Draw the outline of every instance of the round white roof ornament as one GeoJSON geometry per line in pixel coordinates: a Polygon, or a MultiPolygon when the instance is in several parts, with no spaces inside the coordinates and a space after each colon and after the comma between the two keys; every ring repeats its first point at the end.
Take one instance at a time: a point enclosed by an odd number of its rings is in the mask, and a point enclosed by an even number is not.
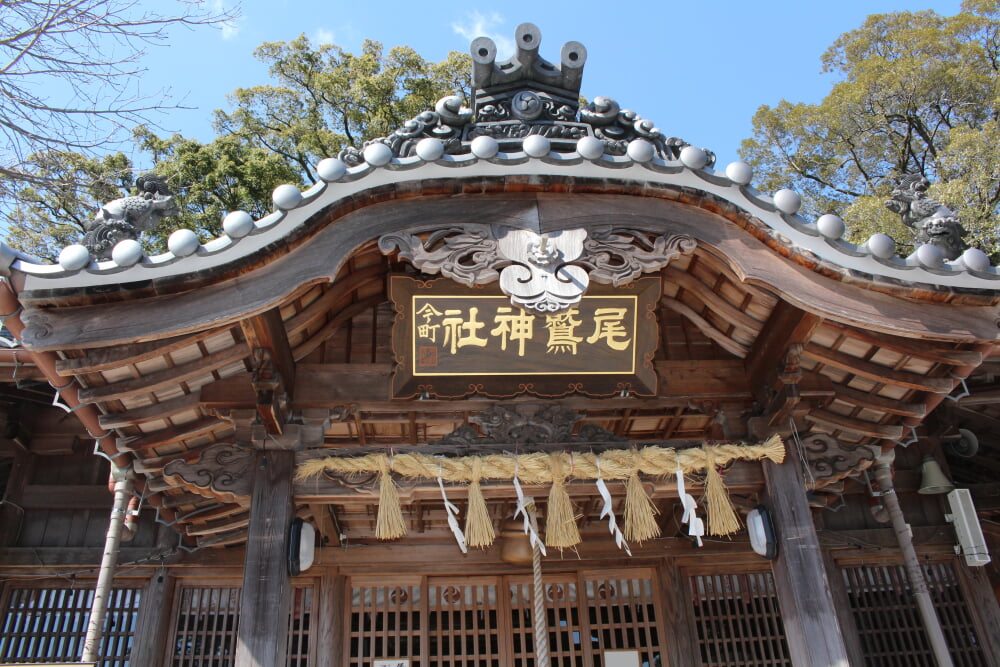
{"type": "Polygon", "coordinates": [[[745,162],[741,161],[736,161],[729,164],[726,168],[725,172],[727,177],[736,184],[743,185],[747,185],[751,182],[753,174],[753,170],[751,166],[745,162]]]}
{"type": "Polygon", "coordinates": [[[366,162],[375,167],[382,167],[388,165],[391,161],[393,157],[393,153],[390,147],[380,142],[376,142],[367,146],[363,149],[363,154],[366,162]]]}
{"type": "Polygon", "coordinates": [[[818,231],[826,238],[832,240],[839,240],[847,229],[843,220],[840,216],[833,214],[824,214],[817,220],[816,225],[818,231]]]}
{"type": "Polygon", "coordinates": [[[686,146],[681,150],[680,157],[680,161],[687,167],[693,170],[699,170],[704,168],[708,163],[708,156],[703,149],[693,146],[686,146]]]}
{"type": "Polygon", "coordinates": [[[493,137],[485,136],[479,136],[474,139],[471,144],[472,153],[477,157],[483,159],[490,159],[496,156],[499,151],[499,144],[493,137]]]}
{"type": "Polygon", "coordinates": [[[801,198],[797,193],[789,189],[780,189],[773,196],[774,203],[777,209],[783,213],[791,215],[797,213],[801,206],[801,198]]]}
{"type": "Polygon", "coordinates": [[[178,257],[185,257],[196,252],[200,245],[200,242],[195,232],[189,229],[178,229],[169,236],[167,244],[171,253],[178,257]]]}
{"type": "Polygon", "coordinates": [[[991,267],[989,256],[985,252],[978,248],[969,248],[963,252],[961,258],[963,263],[969,270],[981,272],[988,271],[991,267]]]}
{"type": "Polygon", "coordinates": [[[254,222],[250,214],[241,210],[229,212],[225,217],[222,224],[224,232],[232,238],[237,239],[246,236],[252,232],[254,228],[254,222]]]}
{"type": "Polygon", "coordinates": [[[60,267],[67,271],[76,271],[84,268],[89,265],[91,258],[89,250],[84,246],[80,244],[73,244],[63,248],[59,253],[58,260],[60,267]]]}
{"type": "Polygon", "coordinates": [[[289,184],[284,184],[276,187],[273,192],[272,197],[273,202],[276,207],[281,210],[291,210],[298,206],[302,200],[302,193],[296,186],[289,184]]]}
{"type": "Polygon", "coordinates": [[[317,168],[317,173],[322,180],[326,182],[334,182],[339,180],[343,177],[347,170],[346,164],[338,158],[325,158],[318,163],[317,168]]]}
{"type": "Polygon", "coordinates": [[[943,250],[939,247],[935,245],[927,243],[918,247],[915,254],[918,261],[926,268],[939,268],[945,263],[945,255],[943,250]]]}
{"type": "Polygon", "coordinates": [[[597,160],[603,156],[605,149],[604,142],[593,136],[585,136],[577,141],[577,151],[580,156],[588,160],[597,160]]]}
{"type": "Polygon", "coordinates": [[[440,139],[432,137],[426,137],[418,142],[416,146],[416,154],[423,160],[427,162],[433,162],[441,158],[444,153],[444,146],[440,139]]]}
{"type": "Polygon", "coordinates": [[[523,140],[523,149],[526,154],[534,158],[541,158],[547,156],[551,149],[551,141],[545,136],[537,135],[530,135],[523,140]]]}
{"type": "Polygon", "coordinates": [[[883,259],[889,259],[894,255],[896,246],[895,241],[890,237],[883,233],[874,233],[865,244],[870,252],[876,257],[883,259]]]}
{"type": "Polygon", "coordinates": [[[129,267],[134,265],[143,257],[143,252],[140,243],[133,239],[124,239],[115,245],[112,251],[112,260],[118,265],[122,267],[129,267]]]}
{"type": "Polygon", "coordinates": [[[637,139],[630,142],[627,148],[627,155],[634,161],[640,163],[645,163],[651,161],[655,155],[655,148],[651,143],[643,139],[637,139]]]}

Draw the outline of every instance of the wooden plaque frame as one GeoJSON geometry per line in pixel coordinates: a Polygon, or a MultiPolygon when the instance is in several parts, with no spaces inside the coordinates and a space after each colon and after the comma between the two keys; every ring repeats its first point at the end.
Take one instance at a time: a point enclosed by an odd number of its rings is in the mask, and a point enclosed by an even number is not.
{"type": "Polygon", "coordinates": [[[554,322],[543,315],[532,315],[511,304],[496,284],[467,287],[446,279],[423,281],[404,276],[390,276],[388,291],[396,312],[392,336],[395,364],[392,382],[392,398],[459,398],[474,395],[503,398],[526,394],[553,399],[575,393],[596,397],[620,395],[655,396],[658,379],[652,362],[658,342],[658,326],[655,313],[660,294],[660,280],[646,277],[623,286],[591,285],[578,307],[570,311],[578,329],[568,346],[553,345],[554,322]],[[531,337],[516,341],[502,331],[502,319],[522,315],[534,318],[531,337]],[[626,317],[610,324],[614,333],[602,329],[606,322],[597,313],[626,312],[626,317]],[[427,331],[418,333],[418,317],[434,331],[432,339],[427,331]],[[452,329],[440,324],[451,313],[452,329]],[[454,328],[460,318],[466,323],[464,329],[454,328]]]}

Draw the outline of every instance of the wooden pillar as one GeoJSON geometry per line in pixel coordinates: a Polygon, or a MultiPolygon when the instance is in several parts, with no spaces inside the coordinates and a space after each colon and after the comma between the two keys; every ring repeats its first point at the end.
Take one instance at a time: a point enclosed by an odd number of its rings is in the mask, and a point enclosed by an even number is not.
{"type": "Polygon", "coordinates": [[[976,629],[979,641],[983,647],[983,652],[990,667],[997,667],[1000,663],[1000,608],[985,567],[968,567],[956,559],[954,565],[959,575],[959,581],[976,629]]]}
{"type": "Polygon", "coordinates": [[[780,466],[766,460],[763,464],[768,498],[766,503],[772,513],[779,543],[778,557],[773,563],[773,574],[791,659],[794,665],[805,667],[846,667],[850,664],[815,528],[805,494],[804,483],[796,453],[793,449],[780,466]]]}
{"type": "Polygon", "coordinates": [[[663,615],[663,628],[666,635],[661,637],[661,650],[665,655],[666,660],[665,664],[671,667],[680,667],[699,664],[700,657],[695,640],[695,628],[692,616],[692,603],[690,597],[690,584],[680,571],[673,559],[665,559],[658,569],[659,585],[663,615]]]}
{"type": "Polygon", "coordinates": [[[346,607],[347,601],[345,597],[346,578],[336,573],[328,573],[323,576],[320,584],[318,618],[318,625],[315,638],[311,640],[316,649],[316,665],[337,665],[342,664],[344,648],[344,634],[346,607]]]}
{"type": "Polygon", "coordinates": [[[850,660],[850,665],[864,665],[863,649],[856,623],[853,616],[847,587],[840,569],[829,551],[823,551],[823,557],[831,592],[840,623],[843,638],[850,660]]]}
{"type": "Polygon", "coordinates": [[[15,456],[10,474],[0,507],[0,546],[16,546],[23,525],[24,511],[21,505],[24,491],[29,479],[34,463],[35,457],[26,451],[18,451],[15,456]]]}
{"type": "Polygon", "coordinates": [[[175,580],[162,570],[153,575],[141,594],[140,605],[136,621],[133,645],[129,661],[133,665],[151,665],[160,664],[165,653],[167,640],[172,630],[170,626],[173,595],[175,580]]]}
{"type": "Polygon", "coordinates": [[[291,597],[291,583],[287,568],[287,538],[290,521],[293,517],[292,488],[292,476],[294,468],[294,452],[289,450],[257,451],[250,513],[249,530],[244,567],[235,667],[272,667],[285,664],[291,597]]]}

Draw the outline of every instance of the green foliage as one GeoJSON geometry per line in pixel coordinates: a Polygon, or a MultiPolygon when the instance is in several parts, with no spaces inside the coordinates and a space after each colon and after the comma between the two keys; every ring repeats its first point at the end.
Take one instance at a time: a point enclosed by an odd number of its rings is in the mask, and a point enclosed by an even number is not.
{"type": "Polygon", "coordinates": [[[159,138],[144,126],[135,132],[140,148],[150,155],[156,165],[155,172],[161,176],[175,194],[182,213],[146,236],[152,252],[165,251],[168,234],[180,228],[192,229],[205,241],[220,235],[222,219],[231,210],[245,210],[257,219],[271,212],[271,194],[274,188],[284,183],[302,184],[300,174],[295,167],[270,151],[249,144],[232,135],[220,137],[207,144],[175,134],[168,139],[159,138]]]}
{"type": "Polygon", "coordinates": [[[222,134],[230,134],[248,142],[266,147],[297,167],[307,179],[316,180],[311,168],[321,159],[335,155],[348,146],[360,147],[364,141],[387,135],[424,110],[432,109],[437,100],[446,95],[458,93],[469,99],[469,57],[453,51],[446,60],[436,64],[428,63],[409,47],[395,47],[385,53],[382,44],[367,40],[358,56],[331,45],[313,46],[304,35],[293,41],[265,43],[255,51],[256,58],[267,64],[276,84],[237,89],[229,98],[235,110],[230,112],[216,111],[216,130],[222,134]]]}
{"type": "Polygon", "coordinates": [[[31,155],[25,165],[38,176],[37,183],[10,182],[14,203],[0,210],[3,222],[8,230],[7,243],[15,248],[45,259],[55,259],[62,248],[79,240],[84,233],[85,223],[93,219],[100,205],[126,195],[134,180],[132,165],[128,157],[119,152],[98,158],[74,152],[54,150],[31,155]]]}
{"type": "MultiPolygon", "coordinates": [[[[409,47],[396,47],[386,52],[380,43],[367,40],[358,56],[331,45],[314,46],[303,36],[291,42],[267,42],[257,49],[256,56],[269,65],[274,84],[236,90],[230,97],[234,110],[215,112],[218,137],[206,144],[178,135],[163,139],[142,125],[133,133],[141,162],[152,162],[152,170],[165,179],[177,198],[181,213],[144,236],[148,253],[164,252],[169,233],[182,227],[194,230],[204,241],[221,234],[221,221],[228,211],[245,210],[258,219],[272,211],[271,195],[274,187],[287,182],[301,187],[316,180],[314,167],[321,159],[337,155],[345,147],[389,134],[422,111],[432,109],[439,98],[454,93],[470,98],[469,56],[454,52],[443,62],[428,63],[409,47]]],[[[130,160],[120,153],[97,159],[76,153],[52,151],[32,156],[32,169],[43,177],[38,184],[19,185],[10,205],[0,209],[8,225],[8,245],[53,260],[61,248],[82,238],[85,221],[92,219],[99,205],[129,194],[136,176],[130,160]]]]}
{"type": "Polygon", "coordinates": [[[921,173],[935,183],[928,193],[957,211],[970,234],[968,240],[991,253],[998,252],[997,218],[1000,201],[1000,157],[996,149],[1000,108],[1000,5],[996,0],[966,1],[960,14],[948,18],[929,11],[871,15],[860,28],[842,35],[823,56],[823,71],[838,77],[829,94],[818,105],[782,101],[776,106],[762,106],[753,117],[754,135],[742,143],[741,155],[755,167],[757,185],[767,192],[790,186],[802,194],[806,216],[834,212],[843,216],[855,242],[862,242],[875,231],[886,232],[904,244],[912,235],[894,216],[881,208],[896,178],[907,173],[921,173]]]}

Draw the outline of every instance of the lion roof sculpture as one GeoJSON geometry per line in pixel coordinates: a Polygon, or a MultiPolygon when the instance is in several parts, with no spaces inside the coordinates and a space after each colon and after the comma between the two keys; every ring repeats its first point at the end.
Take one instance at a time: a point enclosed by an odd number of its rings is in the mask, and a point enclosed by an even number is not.
{"type": "Polygon", "coordinates": [[[891,199],[885,202],[886,208],[900,215],[904,224],[914,230],[916,244],[931,244],[940,248],[949,261],[957,259],[968,247],[963,237],[967,232],[960,222],[956,212],[925,194],[931,182],[921,174],[909,174],[902,177],[893,190],[891,199]]]}
{"type": "Polygon", "coordinates": [[[102,206],[91,223],[87,225],[83,243],[94,257],[100,260],[110,259],[112,250],[116,244],[125,239],[137,240],[141,232],[148,231],[159,225],[163,218],[177,214],[179,210],[172,192],[162,178],[154,174],[147,174],[137,177],[135,184],[139,194],[114,200],[102,206]]]}

